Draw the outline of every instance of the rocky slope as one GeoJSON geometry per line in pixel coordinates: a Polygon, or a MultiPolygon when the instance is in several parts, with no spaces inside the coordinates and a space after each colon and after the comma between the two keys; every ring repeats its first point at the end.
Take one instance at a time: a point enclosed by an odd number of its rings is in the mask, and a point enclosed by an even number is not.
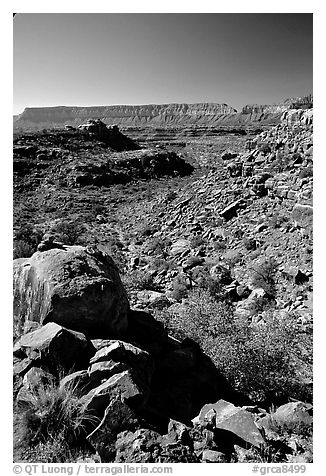
{"type": "MultiPolygon", "coordinates": [[[[297,401],[283,405],[271,414],[253,403],[249,398],[235,391],[212,362],[190,338],[180,341],[169,336],[163,326],[149,314],[135,310],[129,311],[128,317],[119,315],[120,341],[112,337],[112,314],[119,316],[114,307],[119,306],[119,299],[111,299],[104,317],[111,324],[105,327],[96,313],[87,317],[93,322],[91,334],[88,324],[80,333],[80,323],[70,315],[66,320],[68,328],[56,323],[61,314],[48,315],[48,322],[42,326],[33,320],[29,321],[30,332],[25,322],[25,332],[14,344],[14,370],[15,414],[25,419],[25,427],[17,422],[16,430],[25,436],[16,443],[17,461],[31,461],[34,443],[48,437],[52,445],[64,437],[77,446],[87,442],[89,452],[102,462],[240,462],[271,448],[288,461],[303,462],[312,457],[303,445],[298,451],[298,436],[294,441],[285,437],[280,448],[277,425],[301,426],[310,427],[312,420],[312,405],[297,401]],[[79,412],[78,421],[74,412],[69,414],[69,422],[64,421],[64,410],[73,403],[79,412]],[[79,421],[80,428],[67,432],[67,426],[72,428],[79,421]],[[54,410],[56,424],[50,421],[54,410]],[[101,338],[94,339],[94,328],[101,338]],[[38,425],[40,430],[33,435],[33,431],[38,425]],[[18,451],[19,444],[26,449],[18,451]]],[[[102,252],[80,247],[63,246],[51,241],[51,246],[32,255],[33,275],[37,277],[40,296],[32,295],[27,307],[35,314],[31,318],[38,318],[33,302],[43,298],[47,301],[48,283],[55,283],[57,294],[52,296],[52,303],[63,312],[69,310],[70,300],[59,289],[66,286],[73,267],[73,280],[85,283],[84,264],[98,278],[95,267],[108,276],[112,271],[113,261],[102,252]]],[[[88,308],[84,293],[82,289],[71,294],[76,309],[88,308]]],[[[14,287],[28,289],[31,281],[29,275],[23,272],[14,287]]],[[[101,301],[101,292],[99,287],[93,294],[94,301],[101,301]]],[[[46,456],[39,450],[37,457],[46,460],[46,456]]],[[[17,267],[25,267],[21,260],[16,260],[17,267]]],[[[111,295],[115,293],[116,287],[114,282],[111,287],[111,295]]],[[[102,307],[108,303],[103,299],[102,307]]],[[[119,279],[115,272],[114,280],[119,279]]]]}
{"type": "Polygon", "coordinates": [[[253,137],[232,136],[188,139],[172,153],[163,149],[118,151],[86,130],[22,134],[15,135],[14,154],[15,163],[14,188],[15,252],[23,258],[16,260],[16,326],[14,354],[16,404],[36,421],[43,415],[35,400],[35,382],[54,381],[49,387],[53,393],[67,391],[70,382],[79,388],[78,401],[82,402],[82,412],[90,410],[97,416],[97,423],[87,427],[86,439],[103,461],[130,462],[307,462],[312,460],[310,435],[312,406],[311,347],[312,319],[312,206],[313,118],[311,109],[292,109],[282,113],[279,124],[253,137]],[[110,171],[122,173],[128,180],[103,183],[99,178],[110,171]],[[92,178],[91,183],[78,183],[85,169],[92,178]],[[112,324],[122,319],[119,337],[114,334],[112,324]],[[99,335],[87,323],[89,319],[100,324],[99,335]],[[69,299],[81,313],[69,314],[69,299]],[[122,313],[114,296],[115,288],[123,303],[122,313]],[[53,304],[38,311],[39,299],[53,304]],[[58,375],[58,363],[65,369],[65,376],[58,375]],[[92,309],[87,311],[87,297],[90,293],[92,309]],[[103,259],[103,254],[111,254],[117,266],[109,259],[103,259]],[[172,166],[168,175],[162,174],[168,163],[172,166]],[[116,267],[128,296],[128,306],[116,267]],[[57,271],[54,261],[64,264],[57,271]]]}

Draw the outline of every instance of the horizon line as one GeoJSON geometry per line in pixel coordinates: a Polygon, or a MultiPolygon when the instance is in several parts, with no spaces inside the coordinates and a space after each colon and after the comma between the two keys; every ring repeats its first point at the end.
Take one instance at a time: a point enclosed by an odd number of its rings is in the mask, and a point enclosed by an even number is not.
{"type": "MultiPolygon", "coordinates": [[[[127,103],[105,105],[101,104],[87,105],[66,105],[44,106],[25,106],[22,112],[17,114],[12,114],[15,116],[23,114],[27,109],[41,109],[45,108],[49,109],[53,108],[90,108],[99,107],[134,106],[158,106],[179,105],[183,104],[190,105],[209,104],[220,105],[224,105],[233,108],[238,113],[238,109],[224,102],[201,101],[199,102],[181,102],[159,103],[149,103],[125,104],[127,103]]],[[[288,100],[298,98],[303,98],[312,95],[312,93],[308,93],[301,96],[297,96],[289,97],[279,102],[275,102],[270,104],[254,103],[247,103],[240,107],[242,108],[249,105],[270,106],[277,105],[281,104],[288,100]]]]}

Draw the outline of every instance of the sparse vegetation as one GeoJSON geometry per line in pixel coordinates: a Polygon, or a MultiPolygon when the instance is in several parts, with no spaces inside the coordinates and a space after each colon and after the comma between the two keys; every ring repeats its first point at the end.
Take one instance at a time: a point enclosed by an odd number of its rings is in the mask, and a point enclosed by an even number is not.
{"type": "Polygon", "coordinates": [[[266,292],[269,297],[275,297],[276,293],[276,282],[277,264],[274,258],[267,259],[263,259],[260,263],[251,265],[249,268],[251,273],[251,283],[254,288],[262,288],[266,292]]]}
{"type": "Polygon", "coordinates": [[[41,462],[69,462],[88,451],[85,438],[88,430],[97,422],[96,418],[85,411],[81,403],[79,394],[76,387],[71,383],[61,387],[53,380],[46,383],[41,382],[38,386],[30,389],[31,395],[31,406],[26,409],[16,409],[14,424],[14,448],[16,461],[41,462]]]}
{"type": "MultiPolygon", "coordinates": [[[[311,402],[312,338],[310,307],[312,284],[312,211],[309,196],[312,179],[312,167],[306,167],[310,156],[305,153],[311,131],[302,129],[302,146],[294,140],[281,125],[277,130],[278,143],[266,127],[247,155],[242,158],[244,139],[208,132],[200,139],[198,129],[193,129],[182,152],[196,169],[192,176],[159,177],[134,175],[129,168],[140,159],[115,155],[123,176],[125,172],[132,182],[110,184],[110,177],[104,177],[110,150],[89,141],[84,144],[81,136],[64,145],[57,132],[19,137],[18,147],[25,139],[36,148],[57,148],[57,153],[45,153],[44,166],[21,173],[25,163],[17,161],[15,220],[15,258],[29,256],[35,252],[44,232],[53,233],[58,241],[68,245],[100,245],[115,261],[128,294],[131,310],[129,324],[139,323],[147,329],[150,341],[143,348],[153,350],[155,371],[159,367],[157,357],[170,363],[172,338],[165,349],[165,335],[161,325],[152,321],[151,315],[163,322],[170,336],[182,340],[188,338],[198,344],[235,389],[250,397],[259,407],[260,415],[292,399],[311,402]],[[221,155],[226,149],[234,150],[243,167],[244,176],[230,177],[221,155]],[[307,281],[297,282],[285,276],[285,270],[292,266],[300,268],[307,281]],[[77,187],[74,181],[75,159],[77,167],[90,167],[85,184],[81,178],[77,187]],[[220,211],[239,199],[241,204],[234,216],[223,216],[220,211]],[[264,195],[256,191],[266,185],[264,195]],[[159,291],[158,295],[139,291],[159,291]],[[303,204],[297,198],[303,191],[303,204]],[[274,179],[262,185],[268,176],[274,179]]],[[[94,423],[82,410],[77,389],[67,388],[63,391],[55,385],[42,386],[34,391],[34,403],[27,411],[15,407],[16,460],[32,462],[73,462],[92,453],[85,440],[86,428],[94,423]]],[[[234,451],[231,462],[289,462],[302,457],[311,460],[311,426],[276,425],[266,437],[266,444],[260,448],[234,451]],[[288,445],[292,438],[296,439],[291,450],[288,445]]],[[[147,336],[127,335],[128,341],[141,349],[147,336]]],[[[166,373],[175,386],[173,357],[166,373]]],[[[175,365],[184,364],[182,352],[176,352],[175,365]]],[[[15,322],[14,336],[17,340],[23,332],[15,322]]],[[[156,130],[153,143],[163,145],[156,137],[167,132],[156,130]]],[[[174,389],[169,380],[168,397],[172,402],[174,389]]],[[[175,453],[176,462],[182,460],[182,448],[175,453]]],[[[15,387],[15,398],[23,379],[22,374],[15,387]]],[[[182,402],[182,387],[175,399],[182,402]]],[[[151,380],[145,392],[153,390],[151,380]]],[[[155,417],[147,425],[155,427],[155,417]]],[[[170,136],[171,143],[177,151],[177,145],[170,136]]],[[[167,451],[172,459],[172,449],[167,451]]],[[[165,402],[160,393],[163,408],[165,402]]]]}
{"type": "Polygon", "coordinates": [[[20,227],[14,234],[14,251],[13,255],[14,259],[19,258],[25,258],[29,257],[37,250],[37,246],[40,242],[43,234],[43,230],[30,224],[25,225],[20,227]]]}
{"type": "Polygon", "coordinates": [[[152,274],[144,270],[139,269],[134,270],[123,276],[122,280],[125,287],[127,291],[137,291],[146,290],[157,290],[157,285],[155,285],[152,274]]]}
{"type": "Polygon", "coordinates": [[[54,225],[51,229],[51,233],[55,235],[58,241],[63,243],[67,245],[72,245],[79,244],[79,240],[85,229],[84,225],[80,222],[67,220],[61,220],[54,225]]]}
{"type": "Polygon", "coordinates": [[[278,316],[277,312],[269,312],[260,323],[253,325],[244,320],[234,318],[232,305],[222,302],[217,302],[206,290],[192,290],[183,305],[175,310],[167,309],[157,315],[167,326],[170,332],[176,337],[182,339],[188,336],[196,340],[237,389],[251,396],[253,400],[262,403],[280,401],[290,396],[300,399],[311,399],[311,394],[303,382],[306,374],[311,372],[311,336],[298,326],[295,318],[284,320],[278,316]]]}

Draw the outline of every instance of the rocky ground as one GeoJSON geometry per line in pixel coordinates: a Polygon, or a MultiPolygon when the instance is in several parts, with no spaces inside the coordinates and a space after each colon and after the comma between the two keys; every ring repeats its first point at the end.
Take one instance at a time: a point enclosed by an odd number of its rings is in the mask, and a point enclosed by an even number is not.
{"type": "Polygon", "coordinates": [[[15,343],[16,459],[29,461],[77,458],[86,453],[102,461],[133,462],[185,462],[312,461],[311,427],[312,421],[312,172],[312,109],[285,111],[278,125],[256,134],[236,134],[165,137],[132,133],[132,141],[114,127],[107,131],[98,124],[88,128],[16,134],[14,138],[15,316],[15,343]],[[68,398],[73,407],[68,419],[86,430],[76,434],[69,423],[52,429],[44,402],[50,393],[54,409],[68,398]],[[50,452],[44,425],[50,427],[61,450],[50,452]],[[67,440],[67,431],[73,444],[65,448],[60,438],[67,440]]]}

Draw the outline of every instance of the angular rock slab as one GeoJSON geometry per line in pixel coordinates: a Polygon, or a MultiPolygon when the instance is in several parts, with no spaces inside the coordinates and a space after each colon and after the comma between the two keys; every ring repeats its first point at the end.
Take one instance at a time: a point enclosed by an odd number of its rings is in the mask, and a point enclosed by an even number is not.
{"type": "Polygon", "coordinates": [[[102,462],[107,462],[112,461],[115,455],[116,447],[115,449],[117,435],[122,431],[127,430],[134,430],[138,425],[138,419],[136,415],[127,404],[118,397],[110,402],[106,408],[104,415],[99,425],[87,436],[87,440],[96,450],[101,457],[102,462]]]}
{"type": "Polygon", "coordinates": [[[308,403],[299,402],[290,402],[279,407],[274,413],[266,415],[257,422],[258,427],[263,428],[266,430],[273,430],[275,427],[275,425],[285,426],[308,425],[306,426],[312,425],[313,421],[312,412],[312,405],[308,403]]]}
{"type": "Polygon", "coordinates": [[[129,343],[121,341],[115,341],[115,342],[106,347],[101,347],[90,360],[91,367],[90,370],[90,375],[95,373],[97,371],[103,371],[105,374],[105,361],[107,364],[107,371],[110,372],[112,365],[109,364],[110,361],[122,364],[125,364],[126,367],[116,371],[112,368],[112,373],[117,373],[127,369],[128,368],[132,368],[145,385],[149,385],[153,371],[153,363],[149,353],[129,343]],[[102,368],[98,364],[102,363],[102,368]]]}
{"type": "Polygon", "coordinates": [[[17,395],[16,400],[19,406],[32,407],[35,401],[35,396],[37,395],[39,388],[49,387],[55,385],[55,379],[53,375],[37,367],[32,367],[24,376],[23,381],[23,385],[20,389],[17,395]]]}
{"type": "Polygon", "coordinates": [[[36,321],[42,324],[52,322],[83,333],[89,337],[100,337],[121,335],[127,330],[129,305],[126,293],[120,279],[118,271],[111,257],[98,250],[93,250],[79,246],[63,246],[62,249],[57,248],[42,252],[35,252],[31,258],[22,258],[14,260],[14,319],[22,329],[27,321],[36,321]]]}
{"type": "Polygon", "coordinates": [[[90,385],[90,379],[88,373],[86,369],[84,369],[69,374],[60,380],[59,387],[62,389],[66,388],[67,389],[72,387],[81,391],[88,391],[92,388],[90,385]]]}
{"type": "Polygon", "coordinates": [[[212,428],[216,429],[225,430],[231,432],[246,442],[258,447],[266,442],[265,441],[256,425],[253,417],[251,413],[224,400],[220,400],[213,404],[208,404],[204,406],[197,417],[192,420],[194,424],[205,425],[209,424],[212,428]]]}
{"type": "Polygon", "coordinates": [[[74,368],[77,369],[86,365],[90,357],[94,354],[95,350],[92,345],[85,337],[82,333],[69,330],[55,323],[51,322],[36,330],[22,336],[14,346],[14,356],[23,359],[27,358],[31,361],[38,361],[43,365],[57,370],[61,367],[67,370],[74,368]]]}
{"type": "Polygon", "coordinates": [[[115,362],[112,360],[107,361],[102,361],[92,364],[88,370],[88,374],[89,380],[93,388],[103,383],[107,380],[114,375],[122,372],[128,370],[128,366],[126,364],[119,362],[115,362]]]}
{"type": "Polygon", "coordinates": [[[85,410],[86,411],[100,415],[104,412],[111,402],[116,400],[117,398],[123,402],[130,402],[131,400],[137,405],[142,405],[144,398],[144,391],[138,384],[138,383],[129,370],[114,375],[99,386],[93,389],[87,394],[81,397],[81,402],[85,410]]]}

